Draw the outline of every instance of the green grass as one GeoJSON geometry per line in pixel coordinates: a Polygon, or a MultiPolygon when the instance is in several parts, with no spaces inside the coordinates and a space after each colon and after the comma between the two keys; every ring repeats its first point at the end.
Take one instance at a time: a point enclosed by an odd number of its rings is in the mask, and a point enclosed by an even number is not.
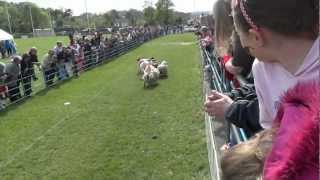
{"type": "Polygon", "coordinates": [[[7,112],[0,114],[0,179],[71,179],[150,180],[193,179],[197,180],[208,179],[209,174],[204,126],[202,110],[202,93],[199,62],[199,53],[192,34],[164,37],[146,44],[120,57],[109,63],[84,74],[79,78],[41,93],[22,104],[9,108],[7,112]],[[161,80],[159,86],[153,89],[143,90],[143,83],[136,75],[137,69],[135,59],[140,56],[150,56],[167,60],[169,64],[169,79],[161,80]],[[191,42],[193,43],[181,45],[177,42],[191,42]],[[64,102],[71,102],[70,106],[64,106],[64,102]]]}

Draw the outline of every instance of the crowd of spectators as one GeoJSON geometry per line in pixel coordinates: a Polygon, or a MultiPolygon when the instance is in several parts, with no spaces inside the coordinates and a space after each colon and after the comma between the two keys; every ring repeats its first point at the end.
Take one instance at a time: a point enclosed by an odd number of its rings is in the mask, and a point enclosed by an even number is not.
{"type": "Polygon", "coordinates": [[[238,179],[253,180],[260,178],[264,180],[319,180],[319,130],[320,88],[320,59],[319,50],[320,40],[318,35],[319,27],[319,2],[312,0],[307,1],[297,0],[258,1],[252,0],[219,0],[215,3],[213,13],[215,27],[202,27],[197,34],[200,39],[201,46],[215,58],[224,73],[220,73],[231,82],[233,89],[229,92],[219,92],[214,90],[209,94],[204,106],[205,111],[216,120],[223,120],[244,130],[250,140],[236,145],[234,143],[228,144],[221,161],[222,175],[225,180],[234,180],[238,179]],[[244,84],[239,83],[238,79],[244,79],[248,82],[244,84]],[[213,29],[213,32],[208,32],[208,29],[213,29]]]}
{"type": "Polygon", "coordinates": [[[15,54],[16,54],[16,46],[13,40],[2,40],[4,41],[0,41],[0,54],[2,59],[7,58],[5,57],[10,57],[15,54]]]}
{"type": "Polygon", "coordinates": [[[22,54],[22,56],[16,55],[16,52],[10,51],[11,60],[9,64],[0,63],[0,110],[5,108],[7,99],[12,103],[16,102],[25,97],[30,97],[33,91],[33,81],[37,81],[42,73],[43,75],[44,83],[46,87],[52,86],[54,83],[63,81],[73,76],[77,77],[84,71],[94,67],[107,59],[118,55],[130,49],[133,45],[137,45],[162,35],[174,33],[182,33],[182,29],[178,27],[173,28],[171,27],[149,26],[133,27],[121,29],[107,33],[97,32],[91,32],[83,34],[77,33],[70,33],[69,38],[69,44],[64,44],[60,41],[56,42],[56,44],[51,50],[50,48],[41,62],[39,60],[37,47],[33,47],[26,53],[22,54]]]}

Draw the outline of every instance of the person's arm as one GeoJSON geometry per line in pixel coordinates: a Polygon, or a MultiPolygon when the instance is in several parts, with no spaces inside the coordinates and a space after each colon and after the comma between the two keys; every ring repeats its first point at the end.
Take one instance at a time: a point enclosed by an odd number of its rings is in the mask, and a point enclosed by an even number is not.
{"type": "Polygon", "coordinates": [[[251,100],[240,100],[234,101],[231,105],[227,110],[225,114],[225,119],[240,128],[243,128],[248,135],[252,135],[262,130],[262,128],[259,122],[259,109],[258,100],[259,99],[255,98],[251,100]]]}
{"type": "Polygon", "coordinates": [[[232,64],[234,63],[232,63],[234,58],[231,58],[225,65],[226,70],[230,73],[234,75],[237,75],[241,73],[239,72],[241,72],[243,68],[240,66],[236,66],[232,64]]]}
{"type": "Polygon", "coordinates": [[[225,93],[228,96],[232,99],[234,100],[238,100],[243,99],[250,100],[257,97],[256,94],[255,88],[254,84],[247,84],[244,86],[242,86],[239,88],[234,89],[229,92],[225,93]]]}

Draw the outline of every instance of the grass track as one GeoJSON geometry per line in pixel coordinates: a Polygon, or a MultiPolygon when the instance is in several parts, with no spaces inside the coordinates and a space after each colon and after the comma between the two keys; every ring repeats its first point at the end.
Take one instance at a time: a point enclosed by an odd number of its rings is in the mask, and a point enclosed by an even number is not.
{"type": "Polygon", "coordinates": [[[41,93],[23,104],[12,107],[5,113],[0,114],[0,179],[131,179],[136,180],[149,179],[208,179],[208,168],[205,133],[202,110],[202,94],[199,63],[199,52],[192,34],[164,37],[146,44],[125,55],[118,58],[114,61],[84,74],[80,78],[41,93]],[[154,89],[144,90],[143,84],[136,75],[136,68],[135,59],[140,56],[152,56],[156,58],[166,59],[169,63],[169,79],[161,80],[159,86],[154,89]],[[71,102],[70,106],[63,105],[66,101],[71,102]]]}

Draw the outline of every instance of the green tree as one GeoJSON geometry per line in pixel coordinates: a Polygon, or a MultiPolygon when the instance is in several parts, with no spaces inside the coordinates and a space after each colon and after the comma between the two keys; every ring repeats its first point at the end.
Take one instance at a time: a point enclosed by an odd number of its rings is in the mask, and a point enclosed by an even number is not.
{"type": "Polygon", "coordinates": [[[173,16],[173,10],[171,8],[175,6],[171,0],[158,0],[158,2],[156,4],[156,20],[162,25],[166,25],[170,24],[171,19],[173,16]]]}
{"type": "Polygon", "coordinates": [[[34,4],[32,3],[27,2],[23,2],[18,4],[15,7],[10,9],[11,20],[13,26],[15,30],[15,32],[27,33],[32,32],[31,15],[33,20],[34,28],[46,28],[50,27],[50,23],[48,14],[42,9],[41,9],[34,4]]]}
{"type": "Polygon", "coordinates": [[[9,9],[7,4],[7,6],[6,5],[5,6],[6,2],[0,1],[0,27],[4,29],[5,31],[9,32],[9,29],[7,15],[7,11],[6,7],[9,9]]]}
{"type": "Polygon", "coordinates": [[[156,23],[155,14],[156,10],[151,6],[144,8],[143,12],[145,23],[148,25],[154,25],[156,23]]]}
{"type": "Polygon", "coordinates": [[[103,21],[105,25],[109,27],[113,26],[113,23],[112,18],[109,13],[104,13],[103,16],[103,20],[105,21],[103,21]]]}
{"type": "Polygon", "coordinates": [[[140,11],[133,9],[131,9],[125,13],[125,18],[128,20],[129,24],[129,25],[133,26],[137,25],[138,21],[138,20],[142,18],[142,13],[140,11]]]}
{"type": "Polygon", "coordinates": [[[120,18],[119,12],[114,9],[113,9],[109,11],[109,14],[111,18],[111,25],[114,26],[117,24],[120,18]]]}

